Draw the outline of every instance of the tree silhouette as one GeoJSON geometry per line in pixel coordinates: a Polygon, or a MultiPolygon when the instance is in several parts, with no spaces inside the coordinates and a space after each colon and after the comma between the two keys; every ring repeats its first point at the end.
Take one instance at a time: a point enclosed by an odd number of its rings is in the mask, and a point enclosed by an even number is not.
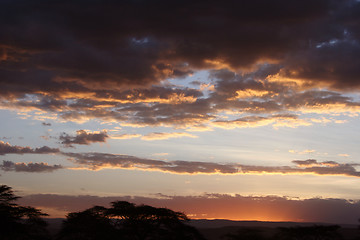
{"type": "Polygon", "coordinates": [[[279,228],[279,232],[275,237],[280,240],[337,240],[342,239],[342,237],[338,232],[339,226],[335,225],[331,226],[320,226],[314,225],[316,226],[302,227],[295,227],[283,228],[279,228]]]}
{"type": "Polygon", "coordinates": [[[83,239],[90,240],[96,240],[100,239],[104,240],[111,239],[115,236],[115,232],[112,226],[111,221],[105,214],[107,209],[103,207],[96,206],[81,212],[74,213],[70,213],[67,215],[67,219],[63,221],[62,227],[58,235],[58,239],[75,240],[79,240],[83,239]]]}
{"type": "Polygon", "coordinates": [[[68,214],[67,218],[63,223],[62,228],[58,235],[58,239],[65,240],[85,239],[89,240],[106,239],[112,239],[116,238],[138,240],[160,240],[164,239],[173,240],[187,240],[203,239],[199,232],[194,228],[183,223],[189,220],[185,214],[165,208],[158,208],[146,205],[138,205],[124,201],[112,202],[112,207],[108,208],[97,206],[81,212],[68,214]]]}
{"type": "Polygon", "coordinates": [[[39,210],[32,207],[25,206],[21,206],[13,202],[20,198],[14,195],[13,191],[11,187],[4,185],[0,185],[0,231],[2,240],[42,240],[49,239],[49,235],[46,229],[47,223],[40,217],[48,215],[43,213],[39,210]]]}

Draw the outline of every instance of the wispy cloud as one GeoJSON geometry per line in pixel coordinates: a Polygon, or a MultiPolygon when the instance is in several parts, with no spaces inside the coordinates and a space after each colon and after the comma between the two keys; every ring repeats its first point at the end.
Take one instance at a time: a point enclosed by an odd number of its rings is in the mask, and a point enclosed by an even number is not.
{"type": "Polygon", "coordinates": [[[211,162],[179,161],[165,161],[134,157],[135,156],[113,154],[99,153],[62,153],[81,168],[92,170],[100,170],[106,168],[137,169],[141,170],[160,171],[178,174],[286,174],[303,174],[326,175],[340,175],[352,177],[360,177],[360,172],[356,170],[355,166],[359,166],[359,164],[347,163],[345,164],[332,161],[326,161],[320,162],[314,159],[302,160],[296,160],[292,161],[296,166],[264,166],[248,165],[236,163],[226,164],[211,162]]]}
{"type": "Polygon", "coordinates": [[[306,149],[301,151],[297,150],[294,150],[293,149],[289,150],[290,153],[303,155],[305,154],[309,154],[317,152],[315,151],[317,150],[310,149],[306,149]]]}
{"type": "Polygon", "coordinates": [[[24,162],[19,163],[15,163],[11,161],[5,161],[5,159],[1,165],[0,163],[0,169],[4,171],[24,172],[38,173],[39,172],[52,172],[56,170],[62,169],[64,168],[60,165],[49,165],[46,163],[40,162],[42,163],[22,163],[24,162]]]}
{"type": "Polygon", "coordinates": [[[143,136],[140,134],[114,134],[110,135],[110,138],[113,139],[128,139],[137,138],[143,136]]]}
{"type": "Polygon", "coordinates": [[[184,137],[197,138],[197,136],[184,132],[169,132],[171,133],[163,132],[154,132],[143,136],[143,137],[140,138],[143,140],[151,141],[156,140],[164,140],[172,138],[180,138],[184,137]]]}
{"type": "Polygon", "coordinates": [[[47,146],[39,147],[41,148],[36,148],[24,147],[15,145],[11,145],[2,141],[0,141],[0,155],[11,154],[43,154],[58,153],[61,151],[57,148],[51,148],[47,146]]]}

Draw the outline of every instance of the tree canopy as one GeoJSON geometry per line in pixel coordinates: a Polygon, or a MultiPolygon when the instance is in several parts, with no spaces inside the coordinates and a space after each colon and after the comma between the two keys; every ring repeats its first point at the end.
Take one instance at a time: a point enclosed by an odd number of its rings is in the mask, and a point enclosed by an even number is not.
{"type": "Polygon", "coordinates": [[[96,206],[81,212],[77,212],[68,214],[58,235],[58,240],[71,240],[80,239],[95,240],[99,239],[103,240],[116,238],[137,240],[159,240],[163,239],[174,240],[181,240],[204,239],[196,229],[184,223],[189,220],[186,215],[180,212],[176,212],[166,208],[158,208],[146,205],[137,205],[124,201],[117,201],[112,203],[110,208],[106,208],[101,206],[96,206]]]}
{"type": "Polygon", "coordinates": [[[2,240],[42,240],[49,239],[48,233],[46,229],[47,224],[41,217],[48,215],[43,213],[39,210],[35,208],[27,206],[20,206],[14,202],[20,197],[14,195],[14,193],[11,187],[4,185],[0,185],[0,231],[2,240]]]}

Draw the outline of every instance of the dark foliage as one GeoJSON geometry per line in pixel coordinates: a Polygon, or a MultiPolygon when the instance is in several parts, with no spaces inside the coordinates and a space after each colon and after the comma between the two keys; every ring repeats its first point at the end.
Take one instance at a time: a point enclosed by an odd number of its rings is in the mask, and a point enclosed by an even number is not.
{"type": "Polygon", "coordinates": [[[160,208],[144,205],[137,205],[124,201],[117,201],[112,203],[112,207],[108,208],[97,206],[81,212],[73,213],[68,214],[67,218],[63,223],[62,228],[58,235],[58,240],[80,240],[84,239],[89,240],[121,239],[144,240],[159,240],[163,239],[174,240],[180,240],[204,239],[196,229],[183,223],[189,220],[185,214],[165,208],[160,208]]]}
{"type": "Polygon", "coordinates": [[[0,231],[2,240],[43,240],[50,239],[48,233],[46,229],[47,223],[40,217],[48,215],[43,213],[39,210],[31,207],[25,206],[21,206],[15,203],[14,203],[19,197],[15,196],[13,192],[11,187],[4,185],[0,185],[0,231]]]}

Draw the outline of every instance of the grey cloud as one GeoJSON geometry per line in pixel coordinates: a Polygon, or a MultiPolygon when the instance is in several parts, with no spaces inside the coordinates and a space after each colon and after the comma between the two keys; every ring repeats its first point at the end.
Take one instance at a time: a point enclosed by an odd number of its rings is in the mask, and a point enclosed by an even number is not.
{"type": "Polygon", "coordinates": [[[106,131],[104,131],[97,133],[86,132],[85,130],[79,130],[76,132],[76,136],[71,136],[65,133],[62,133],[59,138],[61,144],[65,145],[67,147],[73,147],[73,144],[86,145],[97,142],[106,142],[106,139],[110,137],[107,135],[106,131]]]}
{"type": "Polygon", "coordinates": [[[2,141],[0,141],[0,155],[11,154],[45,154],[58,153],[61,151],[57,148],[51,148],[47,146],[45,146],[38,148],[23,147],[15,145],[11,145],[2,141]]]}
{"type": "Polygon", "coordinates": [[[60,165],[49,165],[46,163],[40,162],[42,163],[22,163],[24,162],[19,163],[15,163],[11,161],[5,161],[5,159],[1,165],[0,163],[0,169],[4,171],[24,172],[52,172],[56,170],[62,169],[64,168],[60,165]]]}
{"type": "Polygon", "coordinates": [[[351,90],[359,87],[359,78],[360,74],[358,57],[360,53],[360,45],[357,39],[351,39],[345,40],[333,39],[328,42],[315,46],[310,50],[298,54],[289,58],[286,64],[288,64],[284,70],[284,75],[291,78],[303,79],[316,84],[320,82],[327,83],[334,89],[346,89],[351,90]]]}
{"type": "Polygon", "coordinates": [[[360,177],[360,172],[355,168],[359,164],[344,164],[331,161],[318,162],[317,160],[296,160],[292,162],[296,164],[296,166],[265,166],[247,165],[235,163],[219,163],[207,162],[185,161],[169,161],[155,160],[126,155],[99,153],[94,152],[92,153],[61,153],[78,165],[92,170],[96,170],[104,168],[124,168],[122,169],[134,168],[144,170],[155,170],[179,174],[243,174],[247,173],[256,174],[264,174],[268,173],[283,174],[305,174],[328,175],[340,175],[352,177],[360,177]]]}
{"type": "Polygon", "coordinates": [[[208,162],[201,162],[179,161],[169,161],[155,160],[142,158],[138,158],[133,156],[125,155],[110,154],[100,153],[63,153],[64,155],[69,157],[74,163],[87,168],[95,170],[108,167],[123,168],[125,169],[130,168],[136,168],[146,170],[156,170],[169,172],[174,173],[186,173],[190,174],[201,173],[238,173],[238,165],[212,163],[208,162]]]}
{"type": "Polygon", "coordinates": [[[0,78],[4,87],[0,91],[4,95],[21,95],[26,93],[47,92],[60,92],[69,89],[76,91],[87,86],[94,88],[120,89],[147,86],[169,77],[185,76],[199,69],[212,69],[217,61],[236,69],[248,69],[263,61],[278,62],[286,69],[292,70],[298,61],[311,60],[303,68],[309,67],[307,72],[299,72],[303,77],[317,79],[325,75],[336,87],[358,85],[359,72],[355,69],[358,58],[359,23],[358,16],[360,2],[351,0],[337,1],[314,0],[310,2],[281,0],[272,1],[260,0],[255,2],[241,1],[221,2],[213,0],[209,1],[171,1],[159,0],[154,2],[134,1],[119,2],[109,1],[105,4],[99,1],[63,1],[45,5],[43,0],[28,1],[16,0],[1,2],[0,29],[3,34],[0,38],[1,56],[0,78]],[[334,39],[344,40],[345,44],[337,44],[319,48],[315,47],[334,39]],[[316,66],[325,73],[317,73],[316,66]],[[354,63],[350,66],[339,62],[354,63]],[[81,11],[86,4],[87,11],[81,11]],[[329,66],[336,70],[331,73],[329,66]],[[335,61],[335,59],[341,59],[346,61],[335,61]],[[349,34],[344,36],[345,29],[349,34]],[[347,51],[348,55],[340,54],[347,51]]]}

